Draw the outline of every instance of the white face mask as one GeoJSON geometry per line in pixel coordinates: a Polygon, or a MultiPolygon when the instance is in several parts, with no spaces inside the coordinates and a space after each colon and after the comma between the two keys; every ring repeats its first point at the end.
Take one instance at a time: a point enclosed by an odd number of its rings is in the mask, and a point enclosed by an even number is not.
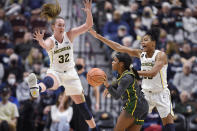
{"type": "Polygon", "coordinates": [[[10,85],[14,85],[16,81],[16,79],[14,78],[10,78],[9,80],[8,78],[8,82],[10,85]]]}
{"type": "Polygon", "coordinates": [[[24,77],[24,80],[27,84],[28,80],[28,77],[24,77]]]}

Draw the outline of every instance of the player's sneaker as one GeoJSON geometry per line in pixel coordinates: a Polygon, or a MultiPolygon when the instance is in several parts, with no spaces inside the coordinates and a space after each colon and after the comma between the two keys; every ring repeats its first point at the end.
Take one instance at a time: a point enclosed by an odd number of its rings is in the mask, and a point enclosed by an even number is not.
{"type": "Polygon", "coordinates": [[[39,87],[37,83],[37,79],[35,74],[33,73],[32,73],[28,76],[28,80],[27,81],[30,89],[30,93],[33,98],[37,98],[39,95],[39,87]]]}

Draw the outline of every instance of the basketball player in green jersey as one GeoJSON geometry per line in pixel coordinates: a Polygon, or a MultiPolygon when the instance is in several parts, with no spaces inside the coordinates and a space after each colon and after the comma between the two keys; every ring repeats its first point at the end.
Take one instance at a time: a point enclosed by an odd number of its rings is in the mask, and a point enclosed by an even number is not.
{"type": "Polygon", "coordinates": [[[164,131],[175,131],[174,123],[173,118],[174,114],[172,110],[172,106],[170,96],[170,92],[168,88],[167,79],[167,67],[168,63],[166,54],[162,51],[156,50],[156,45],[158,41],[160,33],[160,31],[158,28],[154,28],[150,30],[142,37],[142,39],[141,44],[143,48],[142,50],[140,49],[132,49],[107,39],[98,34],[92,29],[88,31],[96,38],[100,40],[116,51],[119,52],[123,52],[127,53],[131,56],[135,57],[140,58],[141,64],[141,71],[138,71],[138,74],[143,77],[142,82],[142,90],[149,105],[149,112],[152,112],[153,107],[156,107],[162,120],[163,125],[164,127],[164,131]]]}
{"type": "Polygon", "coordinates": [[[130,69],[130,64],[131,66],[132,61],[131,57],[127,54],[118,52],[113,59],[112,65],[112,69],[118,72],[118,76],[117,81],[113,82],[113,84],[109,85],[107,79],[104,82],[104,84],[109,93],[111,94],[113,98],[117,99],[121,98],[123,102],[123,107],[121,112],[118,118],[117,123],[114,130],[117,131],[126,131],[124,130],[133,131],[140,131],[141,128],[148,113],[148,103],[144,97],[144,95],[139,87],[137,83],[136,75],[134,69],[130,69]]]}

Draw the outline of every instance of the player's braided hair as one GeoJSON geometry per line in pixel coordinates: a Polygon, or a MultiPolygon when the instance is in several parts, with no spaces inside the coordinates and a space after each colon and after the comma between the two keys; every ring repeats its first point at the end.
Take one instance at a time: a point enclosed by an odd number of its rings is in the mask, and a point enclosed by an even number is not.
{"type": "Polygon", "coordinates": [[[116,52],[116,57],[118,58],[119,62],[123,62],[124,64],[124,69],[127,70],[132,70],[135,75],[135,78],[139,80],[140,78],[137,72],[137,70],[135,70],[132,66],[131,68],[132,61],[131,57],[126,53],[122,53],[118,52],[117,54],[116,52]]]}
{"type": "Polygon", "coordinates": [[[118,58],[119,62],[123,62],[124,64],[124,69],[126,70],[130,70],[130,66],[132,62],[132,61],[131,57],[127,54],[126,53],[122,53],[118,52],[117,54],[116,52],[116,57],[118,58]]]}
{"type": "Polygon", "coordinates": [[[58,16],[60,14],[61,10],[60,4],[59,4],[58,0],[56,0],[56,4],[54,4],[48,3],[43,5],[42,7],[41,16],[47,18],[49,22],[50,20],[51,22],[51,24],[54,25],[54,24],[57,18],[58,19],[64,19],[62,17],[58,16]]]}

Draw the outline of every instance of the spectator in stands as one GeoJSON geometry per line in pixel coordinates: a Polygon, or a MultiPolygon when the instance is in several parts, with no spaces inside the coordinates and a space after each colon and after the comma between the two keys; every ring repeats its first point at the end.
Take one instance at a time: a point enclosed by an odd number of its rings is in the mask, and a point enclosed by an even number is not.
{"type": "MultiPolygon", "coordinates": [[[[90,87],[90,86],[87,81],[86,77],[87,73],[85,67],[86,67],[85,60],[86,59],[81,58],[77,58],[76,61],[76,66],[77,72],[79,76],[80,80],[82,84],[83,89],[85,98],[88,106],[91,111],[92,109],[92,101],[95,105],[94,106],[94,111],[98,112],[100,107],[99,105],[100,95],[99,88],[97,87],[90,87]],[[94,102],[92,96],[92,92],[94,94],[95,98],[95,100],[94,102]],[[93,92],[92,91],[93,88],[93,92]]],[[[71,123],[71,125],[74,130],[81,131],[89,130],[89,127],[87,123],[86,123],[84,119],[83,121],[83,117],[80,113],[79,108],[77,108],[76,104],[73,103],[73,117],[71,123]]]]}
{"type": "Polygon", "coordinates": [[[95,22],[96,30],[101,33],[102,33],[102,30],[105,24],[108,22],[112,21],[113,14],[114,8],[111,2],[109,1],[96,1],[96,7],[92,7],[94,8],[92,9],[97,11],[93,12],[93,17],[95,22]]]}
{"type": "Polygon", "coordinates": [[[196,59],[196,55],[195,57],[192,51],[191,52],[191,47],[189,43],[184,43],[182,47],[182,51],[180,51],[180,54],[182,63],[190,62],[193,63],[196,59]]]}
{"type": "Polygon", "coordinates": [[[2,9],[0,9],[0,36],[2,36],[7,33],[10,37],[10,39],[13,34],[12,33],[12,28],[10,23],[7,19],[5,15],[5,11],[2,9]]]}
{"type": "Polygon", "coordinates": [[[21,8],[23,0],[6,0],[5,4],[4,5],[4,9],[6,10],[6,14],[7,16],[19,13],[21,11],[22,7],[21,8]]]}
{"type": "MultiPolygon", "coordinates": [[[[128,29],[125,27],[127,26],[121,25],[117,27],[119,28],[118,29],[116,34],[112,35],[111,36],[111,40],[112,40],[121,44],[122,44],[122,39],[126,36],[128,36],[128,29]]],[[[103,45],[105,50],[107,51],[105,51],[106,59],[107,60],[109,60],[111,58],[112,50],[112,49],[105,45],[103,45]]]]}
{"type": "Polygon", "coordinates": [[[197,37],[196,39],[197,30],[197,26],[196,28],[197,23],[197,19],[192,16],[192,10],[190,8],[186,8],[184,14],[183,18],[182,16],[183,26],[184,29],[187,33],[187,39],[188,39],[194,43],[197,43],[197,37]]]}
{"type": "Polygon", "coordinates": [[[87,105],[88,103],[90,110],[92,106],[92,102],[91,98],[92,94],[90,93],[93,93],[94,94],[96,102],[95,103],[94,108],[95,106],[95,111],[99,111],[99,98],[100,100],[99,96],[100,96],[99,88],[95,87],[90,87],[90,85],[88,84],[86,76],[87,76],[87,72],[85,68],[86,68],[85,59],[83,58],[77,58],[76,61],[76,67],[79,77],[81,81],[84,92],[84,93],[87,103],[87,105]],[[92,91],[93,88],[93,92],[92,91]]]}
{"type": "Polygon", "coordinates": [[[136,39],[139,43],[142,37],[143,36],[144,36],[147,30],[146,25],[145,27],[142,23],[141,17],[137,17],[139,18],[135,19],[134,24],[134,31],[135,35],[131,35],[134,36],[136,35],[136,39]]]}
{"type": "Polygon", "coordinates": [[[36,77],[37,75],[38,80],[42,79],[40,78],[41,76],[41,72],[43,67],[41,62],[37,61],[34,63],[33,62],[32,68],[32,72],[35,73],[36,77]]]}
{"type": "Polygon", "coordinates": [[[32,47],[36,47],[34,46],[38,44],[33,44],[33,40],[32,33],[30,32],[25,32],[23,40],[23,43],[21,43],[15,46],[15,53],[16,53],[20,56],[21,56],[23,60],[25,60],[29,53],[32,47]]]}
{"type": "Polygon", "coordinates": [[[31,52],[30,50],[29,54],[26,59],[25,69],[28,70],[32,70],[33,68],[33,64],[36,63],[42,63],[43,59],[42,61],[42,54],[38,48],[31,48],[31,52]]]}
{"type": "Polygon", "coordinates": [[[9,73],[14,73],[16,77],[16,81],[18,82],[22,81],[23,75],[22,74],[24,71],[24,69],[20,62],[19,56],[16,54],[12,54],[11,56],[10,54],[9,60],[10,58],[9,62],[10,60],[8,67],[5,68],[6,75],[5,73],[4,78],[4,80],[7,78],[9,73]]]}
{"type": "Polygon", "coordinates": [[[9,64],[9,60],[10,62],[9,58],[10,56],[13,52],[12,53],[13,50],[9,48],[11,48],[9,43],[9,39],[7,34],[4,34],[4,35],[0,37],[0,60],[4,66],[5,67],[7,68],[9,64]]]}
{"type": "Polygon", "coordinates": [[[53,105],[56,103],[56,97],[55,92],[54,92],[50,90],[48,90],[48,91],[41,94],[40,97],[40,101],[39,99],[38,104],[33,103],[32,101],[32,104],[34,104],[33,107],[30,108],[34,108],[35,113],[33,119],[35,120],[34,122],[35,126],[35,130],[43,130],[45,126],[47,123],[46,119],[48,115],[47,115],[45,111],[48,107],[48,106],[53,105]]]}
{"type": "Polygon", "coordinates": [[[155,15],[153,13],[151,8],[147,6],[147,7],[144,8],[142,14],[142,25],[147,26],[145,27],[149,30],[151,27],[153,20],[155,19],[155,15]]]}
{"type": "Polygon", "coordinates": [[[0,76],[0,85],[2,83],[3,77],[5,72],[4,69],[3,65],[0,61],[0,73],[1,71],[0,76]]]}
{"type": "Polygon", "coordinates": [[[167,74],[167,78],[169,82],[172,82],[174,78],[174,76],[177,72],[178,73],[182,71],[182,64],[180,59],[180,55],[176,54],[174,54],[170,59],[168,65],[167,74]]]}
{"type": "Polygon", "coordinates": [[[9,87],[5,86],[1,88],[1,95],[2,101],[0,103],[0,130],[3,131],[16,131],[17,116],[18,118],[19,116],[18,110],[16,106],[16,105],[12,103],[7,99],[9,99],[11,92],[9,87]]]}
{"type": "Polygon", "coordinates": [[[66,97],[64,103],[62,103],[63,104],[63,108],[59,108],[60,103],[61,104],[63,98],[64,97],[64,92],[59,95],[55,105],[52,105],[51,108],[51,114],[52,122],[50,127],[50,131],[69,131],[70,129],[70,124],[69,124],[72,118],[73,113],[73,109],[70,105],[70,98],[69,96],[65,96],[66,97]]]}
{"type": "Polygon", "coordinates": [[[127,23],[130,27],[130,32],[127,32],[132,35],[135,40],[136,38],[136,34],[134,32],[134,23],[135,19],[139,16],[138,7],[139,7],[137,3],[131,3],[130,6],[130,11],[126,12],[122,14],[122,20],[126,22],[127,22],[127,23]]]}
{"type": "Polygon", "coordinates": [[[168,57],[168,59],[171,59],[173,55],[178,54],[179,54],[179,48],[177,44],[178,43],[172,42],[174,41],[169,41],[166,46],[166,48],[165,52],[167,53],[168,57]]]}
{"type": "Polygon", "coordinates": [[[128,31],[126,27],[127,26],[121,25],[118,27],[117,33],[116,34],[112,36],[111,40],[112,40],[121,44],[122,44],[122,39],[126,36],[128,35],[128,31]]]}
{"type": "Polygon", "coordinates": [[[113,35],[115,35],[117,32],[119,26],[122,25],[126,26],[127,30],[130,31],[130,27],[129,26],[126,22],[121,20],[121,16],[120,12],[116,10],[116,11],[113,12],[113,20],[111,22],[107,22],[104,27],[103,32],[104,37],[109,38],[107,39],[111,39],[113,35]]]}
{"type": "Polygon", "coordinates": [[[172,15],[171,10],[171,6],[168,2],[164,2],[163,4],[162,2],[162,7],[161,12],[162,13],[158,14],[159,22],[160,20],[161,27],[167,31],[167,33],[173,33],[171,32],[174,27],[175,23],[175,17],[172,15]]]}
{"type": "MultiPolygon", "coordinates": [[[[122,42],[121,43],[125,46],[129,47],[133,47],[135,45],[132,45],[133,37],[131,36],[125,36],[122,40],[122,42]]],[[[136,48],[137,48],[137,47],[136,46],[136,48]]]]}
{"type": "Polygon", "coordinates": [[[30,99],[29,88],[27,82],[27,77],[29,74],[29,72],[24,72],[23,75],[23,81],[17,85],[16,91],[16,95],[19,102],[20,102],[30,99]]]}
{"type": "Polygon", "coordinates": [[[160,23],[158,18],[156,17],[155,17],[152,22],[151,27],[152,28],[156,28],[160,27],[160,23]]]}
{"type": "Polygon", "coordinates": [[[6,81],[6,85],[10,88],[11,92],[11,96],[16,97],[16,86],[17,88],[16,75],[13,73],[9,73],[6,81]]]}
{"type": "Polygon", "coordinates": [[[193,0],[187,0],[186,3],[188,7],[189,8],[193,10],[195,9],[197,5],[197,1],[193,0]]]}
{"type": "Polygon", "coordinates": [[[186,91],[182,91],[180,95],[180,100],[181,100],[179,104],[179,102],[175,104],[175,109],[173,110],[177,113],[180,113],[186,115],[191,115],[195,113],[195,107],[191,104],[189,102],[190,98],[190,94],[186,91]]]}
{"type": "Polygon", "coordinates": [[[167,43],[168,42],[167,35],[166,31],[164,29],[160,29],[160,33],[159,42],[160,44],[157,45],[157,49],[158,49],[165,52],[167,43]]]}
{"type": "Polygon", "coordinates": [[[17,126],[18,131],[35,131],[36,129],[35,119],[37,118],[38,114],[35,113],[39,111],[38,104],[37,105],[36,101],[34,101],[31,99],[28,100],[22,101],[20,103],[19,113],[20,111],[20,117],[19,117],[17,126]]]}
{"type": "Polygon", "coordinates": [[[197,29],[196,24],[197,26],[197,22],[196,18],[192,17],[192,10],[190,8],[186,8],[184,14],[184,16],[182,18],[183,22],[183,26],[186,32],[187,31],[189,33],[195,32],[197,29]]]}
{"type": "Polygon", "coordinates": [[[122,14],[125,12],[129,11],[130,9],[129,1],[130,2],[129,0],[118,0],[118,6],[117,10],[120,11],[121,15],[122,14]]]}
{"type": "Polygon", "coordinates": [[[182,72],[178,73],[175,74],[173,81],[174,86],[180,91],[178,92],[181,92],[185,90],[186,91],[191,95],[193,93],[197,90],[196,87],[197,89],[197,85],[195,85],[195,81],[197,80],[196,77],[197,79],[196,75],[195,75],[191,73],[192,69],[192,64],[190,63],[184,63],[182,72]]]}

